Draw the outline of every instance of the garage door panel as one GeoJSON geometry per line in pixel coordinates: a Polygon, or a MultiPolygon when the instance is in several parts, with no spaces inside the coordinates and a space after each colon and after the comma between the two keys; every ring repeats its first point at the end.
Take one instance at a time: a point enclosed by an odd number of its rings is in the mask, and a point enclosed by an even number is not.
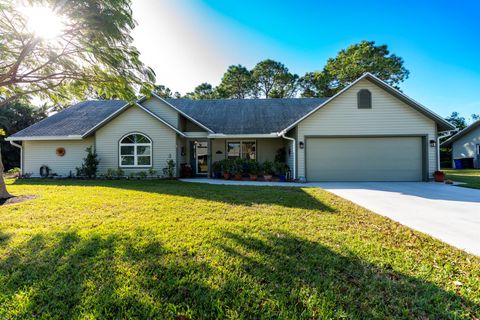
{"type": "Polygon", "coordinates": [[[422,181],[422,137],[389,137],[387,138],[308,138],[306,144],[307,180],[312,181],[422,181]]]}

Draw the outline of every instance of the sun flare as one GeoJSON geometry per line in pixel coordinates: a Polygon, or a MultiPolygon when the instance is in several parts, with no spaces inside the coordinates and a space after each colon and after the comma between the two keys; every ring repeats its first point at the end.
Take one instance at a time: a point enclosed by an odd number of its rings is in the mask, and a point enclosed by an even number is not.
{"type": "Polygon", "coordinates": [[[66,20],[63,17],[58,15],[53,11],[49,8],[45,7],[25,7],[22,11],[25,16],[27,20],[27,28],[32,32],[38,37],[45,39],[53,39],[59,36],[65,27],[66,20]]]}

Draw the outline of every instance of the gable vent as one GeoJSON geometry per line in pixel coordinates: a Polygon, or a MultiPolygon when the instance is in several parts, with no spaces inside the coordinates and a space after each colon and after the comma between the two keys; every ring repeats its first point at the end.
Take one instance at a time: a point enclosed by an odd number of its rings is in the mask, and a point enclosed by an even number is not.
{"type": "Polygon", "coordinates": [[[371,92],[367,89],[362,89],[358,91],[357,96],[357,100],[358,108],[361,109],[371,109],[372,107],[372,99],[371,92]]]}

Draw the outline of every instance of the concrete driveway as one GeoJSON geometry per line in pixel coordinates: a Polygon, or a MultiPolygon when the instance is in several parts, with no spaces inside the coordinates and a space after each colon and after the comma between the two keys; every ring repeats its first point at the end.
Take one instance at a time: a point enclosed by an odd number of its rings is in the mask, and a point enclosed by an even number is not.
{"type": "Polygon", "coordinates": [[[402,224],[427,234],[473,254],[480,255],[480,190],[471,189],[437,183],[413,182],[363,182],[339,183],[317,183],[320,187],[381,215],[388,217],[402,224]]]}

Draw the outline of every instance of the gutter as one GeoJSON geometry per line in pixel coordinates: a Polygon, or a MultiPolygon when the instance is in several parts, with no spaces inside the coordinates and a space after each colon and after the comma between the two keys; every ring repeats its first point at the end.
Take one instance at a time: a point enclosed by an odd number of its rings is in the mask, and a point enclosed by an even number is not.
{"type": "Polygon", "coordinates": [[[293,142],[292,155],[293,153],[293,174],[292,176],[293,180],[296,180],[296,141],[294,138],[289,137],[285,136],[286,132],[287,131],[283,131],[277,134],[277,136],[279,136],[285,139],[293,142]]]}
{"type": "Polygon", "coordinates": [[[278,138],[279,134],[278,133],[260,134],[226,134],[218,133],[208,134],[207,138],[256,138],[278,138]]]}
{"type": "Polygon", "coordinates": [[[22,145],[18,144],[15,142],[11,140],[9,140],[9,141],[11,145],[16,147],[20,149],[20,163],[21,175],[23,175],[23,149],[22,145]]]}

